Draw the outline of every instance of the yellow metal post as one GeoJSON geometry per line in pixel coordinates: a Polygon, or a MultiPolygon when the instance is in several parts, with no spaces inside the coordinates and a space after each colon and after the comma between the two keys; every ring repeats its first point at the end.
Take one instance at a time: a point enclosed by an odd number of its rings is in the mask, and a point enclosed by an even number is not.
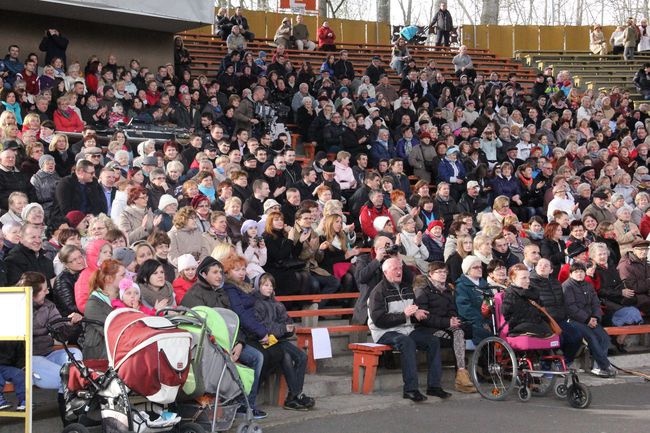
{"type": "MultiPolygon", "coordinates": [[[[31,433],[32,429],[32,370],[31,366],[32,346],[32,297],[31,288],[27,287],[0,287],[0,302],[4,302],[1,295],[10,294],[24,294],[24,307],[16,310],[19,314],[25,314],[25,329],[21,331],[14,329],[3,333],[5,327],[0,325],[0,341],[23,341],[25,346],[25,405],[26,407],[24,412],[14,411],[4,411],[0,412],[0,417],[22,418],[24,421],[24,433],[31,433]]],[[[10,321],[15,321],[15,319],[7,316],[1,318],[10,321]]]]}

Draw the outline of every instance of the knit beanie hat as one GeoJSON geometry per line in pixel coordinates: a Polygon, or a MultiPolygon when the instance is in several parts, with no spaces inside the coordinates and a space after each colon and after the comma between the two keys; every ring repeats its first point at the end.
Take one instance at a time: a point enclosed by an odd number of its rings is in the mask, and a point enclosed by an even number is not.
{"type": "Polygon", "coordinates": [[[118,247],[113,252],[113,259],[119,261],[126,269],[135,259],[135,251],[130,248],[122,247],[118,247]]]}
{"type": "Polygon", "coordinates": [[[42,170],[46,162],[50,161],[54,161],[54,157],[53,156],[48,154],[45,154],[41,156],[38,161],[39,167],[42,170]]]}
{"type": "Polygon", "coordinates": [[[249,229],[253,227],[257,227],[257,222],[251,219],[247,219],[249,220],[244,221],[241,227],[241,231],[240,229],[242,235],[245,235],[249,229]]]}
{"type": "Polygon", "coordinates": [[[160,198],[158,208],[160,211],[164,211],[165,208],[169,205],[174,204],[178,205],[178,201],[172,196],[168,194],[163,194],[160,198]]]}
{"type": "Polygon", "coordinates": [[[78,210],[75,210],[71,211],[66,214],[66,218],[67,220],[73,228],[76,228],[86,216],[87,215],[78,210]]]}
{"type": "Polygon", "coordinates": [[[476,263],[481,264],[481,260],[477,257],[473,255],[468,255],[463,261],[461,267],[463,274],[468,274],[471,267],[476,263]]]}
{"type": "Polygon", "coordinates": [[[119,294],[120,300],[123,300],[123,296],[126,291],[131,288],[135,288],[137,291],[139,295],[140,293],[140,289],[139,287],[132,279],[128,278],[124,278],[120,280],[119,285],[119,294]]]}
{"type": "Polygon", "coordinates": [[[375,230],[379,232],[384,230],[385,225],[390,221],[390,218],[386,216],[379,216],[378,218],[377,216],[373,222],[373,226],[375,230]]]}
{"type": "Polygon", "coordinates": [[[192,254],[184,254],[178,257],[178,265],[177,267],[179,272],[181,272],[189,268],[195,267],[195,269],[199,265],[198,263],[192,254]]]}
{"type": "Polygon", "coordinates": [[[43,210],[42,206],[38,203],[30,203],[25,206],[21,212],[21,217],[25,222],[27,218],[27,217],[31,211],[37,208],[43,211],[43,210]]]}

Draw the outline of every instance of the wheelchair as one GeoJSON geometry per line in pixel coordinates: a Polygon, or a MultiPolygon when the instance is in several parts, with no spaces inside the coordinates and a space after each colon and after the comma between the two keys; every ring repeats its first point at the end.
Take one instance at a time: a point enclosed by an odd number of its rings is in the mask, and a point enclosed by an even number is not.
{"type": "Polygon", "coordinates": [[[527,336],[508,336],[508,326],[500,310],[504,294],[500,292],[484,298],[485,314],[491,314],[493,335],[480,342],[475,350],[470,363],[470,376],[474,385],[481,396],[489,400],[498,401],[504,400],[515,390],[518,398],[523,402],[529,401],[533,395],[538,396],[545,396],[552,390],[558,398],[567,400],[571,407],[585,409],[591,404],[591,393],[588,387],[580,382],[576,370],[567,368],[563,356],[554,354],[553,350],[560,347],[560,340],[558,334],[548,338],[542,338],[527,336]]]}

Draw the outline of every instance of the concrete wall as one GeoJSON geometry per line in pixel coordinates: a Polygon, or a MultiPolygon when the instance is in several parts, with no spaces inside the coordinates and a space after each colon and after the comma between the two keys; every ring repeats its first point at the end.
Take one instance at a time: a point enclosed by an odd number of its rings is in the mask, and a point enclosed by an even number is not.
{"type": "Polygon", "coordinates": [[[126,66],[132,58],[138,58],[142,64],[153,69],[160,65],[173,61],[173,34],[169,33],[103,24],[10,11],[0,10],[0,14],[3,18],[0,27],[0,54],[4,57],[10,44],[16,44],[20,46],[21,50],[20,60],[24,60],[29,51],[37,53],[42,64],[44,57],[44,53],[39,51],[38,47],[46,29],[51,28],[56,28],[69,39],[67,54],[68,63],[77,60],[84,66],[91,55],[96,54],[104,63],[111,52],[117,56],[118,64],[126,66]]]}

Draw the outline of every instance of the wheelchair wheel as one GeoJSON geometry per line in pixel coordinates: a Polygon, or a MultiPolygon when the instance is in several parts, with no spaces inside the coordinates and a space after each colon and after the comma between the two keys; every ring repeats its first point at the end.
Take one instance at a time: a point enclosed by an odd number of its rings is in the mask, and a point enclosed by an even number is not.
{"type": "Polygon", "coordinates": [[[526,402],[530,400],[532,396],[532,392],[531,391],[528,387],[522,386],[518,389],[517,393],[519,400],[523,402],[526,402]]]}
{"type": "Polygon", "coordinates": [[[561,382],[557,382],[554,387],[554,390],[555,394],[558,398],[563,399],[567,397],[568,389],[568,387],[564,380],[561,382]]]}
{"type": "Polygon", "coordinates": [[[511,391],[515,388],[517,376],[517,362],[513,349],[502,339],[494,336],[486,339],[481,342],[476,349],[472,357],[470,372],[473,383],[477,390],[484,398],[497,401],[505,399],[511,391]]]}
{"type": "Polygon", "coordinates": [[[574,383],[568,387],[567,399],[570,405],[574,408],[584,409],[588,408],[591,402],[591,394],[587,386],[581,383],[574,383]]]}
{"type": "Polygon", "coordinates": [[[200,424],[189,422],[191,423],[186,423],[181,426],[180,428],[180,432],[183,433],[205,433],[206,431],[200,424]]]}

